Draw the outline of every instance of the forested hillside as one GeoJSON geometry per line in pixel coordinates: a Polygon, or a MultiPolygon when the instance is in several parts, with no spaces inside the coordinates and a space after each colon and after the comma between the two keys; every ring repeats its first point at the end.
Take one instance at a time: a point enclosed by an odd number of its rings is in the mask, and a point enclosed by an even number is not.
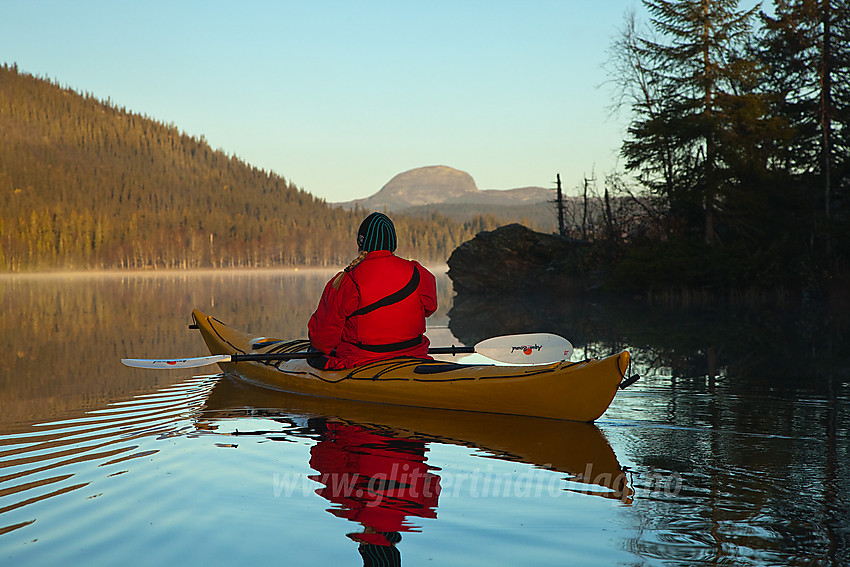
{"type": "MultiPolygon", "coordinates": [[[[332,207],[280,176],[251,166],[171,126],[19,71],[15,65],[0,66],[0,272],[66,269],[321,266],[344,264],[355,254],[353,235],[365,213],[332,207]]],[[[480,217],[462,224],[434,214],[428,218],[395,218],[400,238],[399,254],[442,263],[459,243],[499,224],[496,219],[480,217]]]]}
{"type": "MultiPolygon", "coordinates": [[[[556,232],[558,228],[557,212],[555,203],[544,202],[524,205],[486,205],[467,203],[438,204],[405,208],[397,211],[402,214],[419,218],[426,218],[435,213],[444,216],[457,222],[463,222],[478,215],[483,215],[499,219],[505,223],[517,223],[522,224],[533,230],[547,233],[556,232]]],[[[566,201],[571,210],[576,209],[580,206],[574,198],[566,201]]]]}

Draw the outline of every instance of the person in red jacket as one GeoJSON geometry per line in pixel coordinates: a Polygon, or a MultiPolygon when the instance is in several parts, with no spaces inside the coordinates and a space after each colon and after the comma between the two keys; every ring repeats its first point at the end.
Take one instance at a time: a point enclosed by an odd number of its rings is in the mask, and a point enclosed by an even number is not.
{"type": "Polygon", "coordinates": [[[378,360],[404,356],[428,358],[429,339],[424,336],[426,318],[435,312],[437,305],[435,276],[417,262],[401,258],[393,254],[397,244],[396,230],[390,218],[381,213],[371,213],[362,223],[358,231],[357,241],[360,254],[351,264],[326,284],[317,308],[308,322],[309,338],[312,346],[326,355],[322,360],[311,359],[311,364],[327,369],[344,369],[378,360]]]}

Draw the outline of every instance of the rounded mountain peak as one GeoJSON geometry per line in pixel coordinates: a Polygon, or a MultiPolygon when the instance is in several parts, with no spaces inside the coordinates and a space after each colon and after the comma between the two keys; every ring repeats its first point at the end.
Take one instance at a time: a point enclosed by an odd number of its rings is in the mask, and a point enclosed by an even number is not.
{"type": "Polygon", "coordinates": [[[468,173],[446,166],[438,165],[416,168],[397,174],[376,193],[370,197],[351,202],[352,206],[355,202],[362,207],[378,210],[383,207],[390,211],[416,206],[438,204],[465,194],[477,194],[478,189],[472,177],[468,173]]]}
{"type": "Polygon", "coordinates": [[[446,166],[439,165],[422,167],[402,172],[394,177],[382,187],[376,196],[396,197],[411,201],[410,205],[440,202],[467,193],[479,191],[474,180],[468,173],[446,166]]]}

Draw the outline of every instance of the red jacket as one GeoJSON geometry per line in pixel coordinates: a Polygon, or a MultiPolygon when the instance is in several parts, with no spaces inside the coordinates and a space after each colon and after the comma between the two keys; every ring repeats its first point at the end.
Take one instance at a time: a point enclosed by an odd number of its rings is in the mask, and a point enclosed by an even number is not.
{"type": "Polygon", "coordinates": [[[368,253],[362,261],[349,271],[341,272],[327,283],[317,308],[308,324],[309,336],[312,346],[330,356],[327,369],[348,368],[373,361],[402,356],[427,357],[429,342],[425,335],[425,319],[437,309],[435,277],[417,262],[400,258],[385,250],[379,250],[368,253]]]}

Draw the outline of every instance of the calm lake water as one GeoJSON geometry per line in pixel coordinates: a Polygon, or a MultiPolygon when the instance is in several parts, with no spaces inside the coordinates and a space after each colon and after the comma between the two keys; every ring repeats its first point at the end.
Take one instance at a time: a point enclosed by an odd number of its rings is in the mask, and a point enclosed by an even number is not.
{"type": "Polygon", "coordinates": [[[580,357],[629,349],[642,379],[619,394],[596,424],[328,401],[265,391],[220,374],[216,366],[188,371],[150,371],[123,367],[121,357],[181,357],[207,354],[199,334],[186,328],[195,306],[240,329],[300,338],[329,272],[280,272],[74,276],[0,276],[0,562],[4,565],[197,565],[242,563],[306,565],[850,565],[850,439],[850,320],[847,305],[766,305],[744,309],[698,306],[675,308],[626,302],[515,298],[483,299],[454,298],[446,275],[439,277],[441,309],[430,321],[428,333],[434,345],[472,344],[491,335],[548,330],[571,338],[580,357]]]}

